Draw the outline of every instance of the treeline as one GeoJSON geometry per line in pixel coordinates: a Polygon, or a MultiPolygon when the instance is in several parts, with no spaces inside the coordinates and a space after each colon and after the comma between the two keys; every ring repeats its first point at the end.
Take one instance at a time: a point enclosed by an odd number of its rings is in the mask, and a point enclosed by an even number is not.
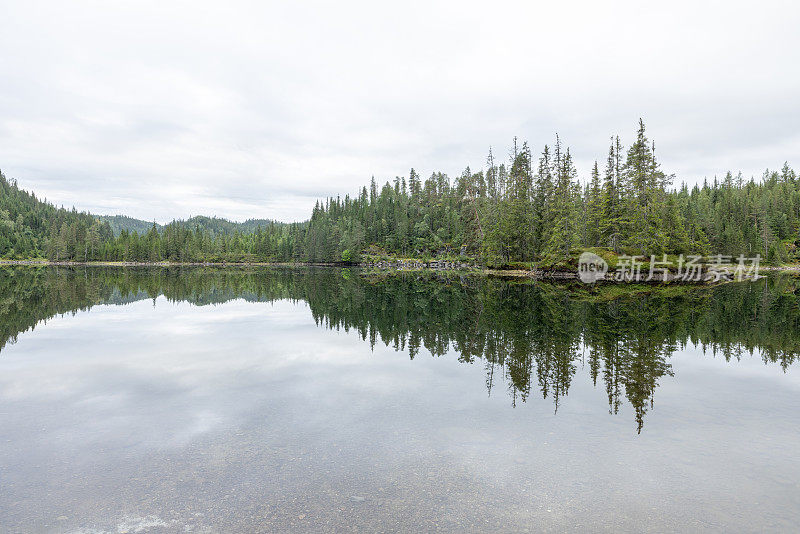
{"type": "Polygon", "coordinates": [[[312,260],[344,259],[368,245],[375,245],[390,253],[413,256],[464,253],[477,256],[490,265],[537,261],[557,262],[568,257],[575,248],[602,247],[629,254],[693,254],[760,255],[776,263],[796,259],[800,224],[800,179],[786,163],[780,172],[766,171],[760,181],[727,174],[724,179],[688,188],[685,184],[676,189],[671,186],[675,178],[662,171],[656,157],[654,144],[648,139],[641,120],[635,142],[626,149],[618,137],[612,138],[606,159],[601,166],[596,161],[586,184],[581,186],[570,152],[557,137],[553,146],[545,146],[537,160],[528,145],[514,143],[509,162],[498,163],[490,150],[485,171],[473,172],[468,168],[454,180],[439,172],[423,181],[412,168],[407,179],[399,177],[379,189],[373,180],[368,190],[365,186],[357,198],[331,199],[314,207],[302,256],[312,260]]]}
{"type": "Polygon", "coordinates": [[[581,248],[602,247],[626,254],[716,254],[753,256],[757,254],[774,263],[800,260],[800,178],[786,163],[780,171],[766,171],[760,181],[730,174],[702,185],[673,187],[674,177],[663,172],[641,120],[634,144],[625,148],[618,137],[613,137],[603,163],[595,162],[588,180],[580,180],[569,149],[557,138],[536,157],[527,143],[514,143],[508,162],[499,162],[490,149],[485,169],[475,172],[468,168],[454,180],[437,171],[424,181],[413,168],[407,178],[401,176],[379,187],[375,179],[357,195],[333,198],[317,203],[308,222],[288,224],[256,219],[241,224],[204,216],[143,229],[141,221],[124,217],[102,218],[56,208],[23,191],[2,177],[2,198],[0,202],[0,256],[14,258],[45,256],[51,260],[162,261],[259,261],[358,262],[363,251],[418,257],[464,254],[492,267],[525,262],[559,263],[581,248]]]}
{"type": "Polygon", "coordinates": [[[110,261],[128,261],[151,262],[167,260],[181,262],[234,262],[305,261],[305,256],[301,254],[303,247],[303,238],[307,223],[282,223],[270,221],[250,232],[243,232],[237,229],[231,233],[205,230],[199,225],[192,229],[182,222],[173,222],[164,226],[160,229],[154,225],[144,234],[122,230],[119,236],[105,243],[95,259],[110,261]]]}

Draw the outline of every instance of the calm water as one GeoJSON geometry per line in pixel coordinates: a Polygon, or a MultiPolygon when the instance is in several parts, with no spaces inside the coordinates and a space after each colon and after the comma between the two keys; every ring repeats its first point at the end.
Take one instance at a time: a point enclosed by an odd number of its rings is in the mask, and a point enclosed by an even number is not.
{"type": "Polygon", "coordinates": [[[337,269],[170,270],[28,268],[0,270],[0,532],[521,531],[796,531],[800,516],[800,307],[795,280],[788,278],[603,301],[557,287],[474,278],[441,280],[419,275],[376,280],[337,269]]]}

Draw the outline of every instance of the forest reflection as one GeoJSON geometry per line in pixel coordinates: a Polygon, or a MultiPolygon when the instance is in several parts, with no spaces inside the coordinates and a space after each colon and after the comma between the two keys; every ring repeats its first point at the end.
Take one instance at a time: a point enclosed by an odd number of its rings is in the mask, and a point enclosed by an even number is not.
{"type": "Polygon", "coordinates": [[[727,284],[711,288],[691,287],[668,288],[614,298],[558,285],[517,282],[477,276],[442,276],[414,273],[371,279],[351,270],[331,268],[218,268],[0,267],[0,352],[20,334],[53,316],[87,310],[96,304],[123,304],[164,295],[169,301],[186,301],[200,306],[223,303],[233,299],[262,302],[286,299],[307,302],[316,323],[330,329],[353,331],[372,346],[381,342],[415,358],[423,348],[436,358],[454,350],[461,362],[484,366],[488,394],[505,388],[514,406],[533,395],[552,400],[556,411],[579,367],[586,366],[595,386],[606,389],[609,412],[616,414],[626,400],[633,408],[638,432],[642,430],[647,411],[652,408],[660,378],[674,375],[669,359],[675,351],[692,344],[732,362],[748,354],[785,370],[800,356],[800,301],[797,294],[798,279],[788,276],[767,277],[755,283],[727,284]]]}

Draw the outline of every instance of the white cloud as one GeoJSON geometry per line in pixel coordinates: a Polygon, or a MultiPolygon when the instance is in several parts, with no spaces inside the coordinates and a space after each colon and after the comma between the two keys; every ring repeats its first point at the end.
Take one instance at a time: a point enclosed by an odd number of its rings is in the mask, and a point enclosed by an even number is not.
{"type": "Polygon", "coordinates": [[[691,183],[730,170],[756,175],[787,160],[799,166],[800,82],[800,9],[789,2],[671,2],[660,7],[636,2],[493,3],[423,2],[390,6],[374,2],[301,3],[109,2],[19,2],[0,5],[0,169],[26,187],[57,203],[103,213],[120,213],[162,221],[200,213],[234,218],[267,217],[290,220],[307,218],[317,196],[354,193],[374,175],[381,181],[406,174],[412,165],[424,175],[438,169],[455,176],[466,166],[481,168],[489,145],[504,156],[514,134],[529,141],[536,152],[558,132],[571,149],[583,174],[595,158],[603,160],[611,133],[631,139],[639,116],[644,117],[666,170],[691,183]]]}

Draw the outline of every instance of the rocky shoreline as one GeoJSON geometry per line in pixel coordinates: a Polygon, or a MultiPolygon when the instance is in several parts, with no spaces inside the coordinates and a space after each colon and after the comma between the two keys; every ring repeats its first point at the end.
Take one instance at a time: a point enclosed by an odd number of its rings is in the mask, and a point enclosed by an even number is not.
{"type": "MultiPolygon", "coordinates": [[[[392,259],[390,260],[375,260],[358,263],[324,263],[320,262],[304,263],[260,262],[239,263],[223,262],[91,262],[32,260],[0,260],[0,266],[60,266],[67,267],[88,266],[111,267],[211,267],[237,268],[258,267],[352,267],[359,268],[368,273],[373,272],[387,273],[398,272],[427,271],[441,272],[446,271],[479,274],[504,278],[525,278],[539,280],[562,281],[579,281],[578,271],[552,269],[548,270],[496,269],[487,269],[462,261],[440,260],[392,259]]],[[[647,271],[635,276],[630,276],[622,280],[614,279],[612,272],[604,279],[598,279],[599,283],[703,283],[725,281],[721,280],[708,281],[704,280],[689,281],[683,280],[670,272],[655,272],[651,277],[647,271]]],[[[782,266],[761,266],[759,272],[787,272],[800,273],[800,265],[786,265],[782,266]]]]}

